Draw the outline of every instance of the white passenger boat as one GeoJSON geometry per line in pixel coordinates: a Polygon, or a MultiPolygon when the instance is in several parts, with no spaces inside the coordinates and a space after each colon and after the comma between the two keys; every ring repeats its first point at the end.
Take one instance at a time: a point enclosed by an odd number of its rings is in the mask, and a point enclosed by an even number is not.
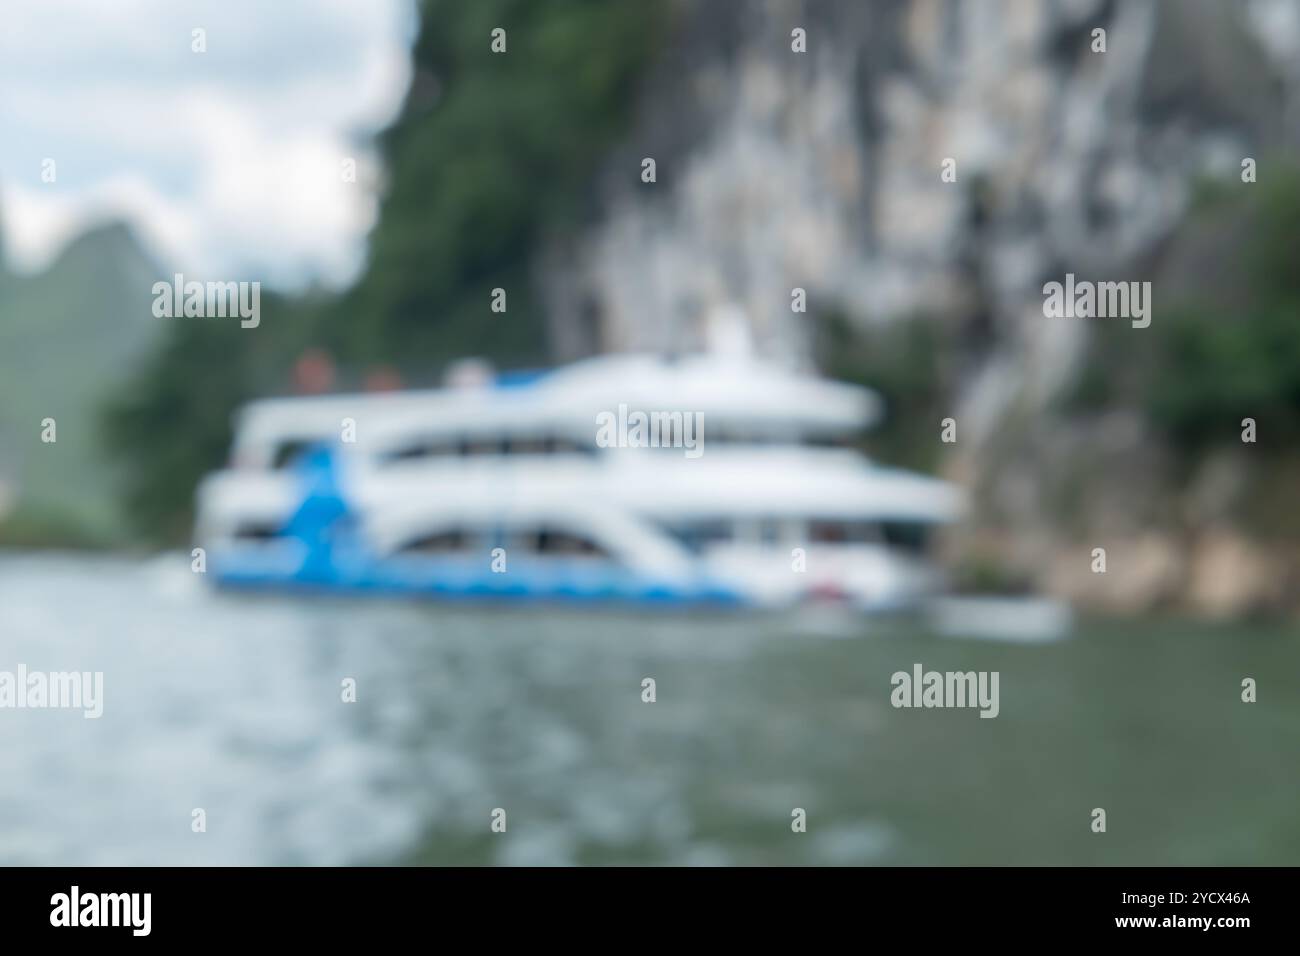
{"type": "Polygon", "coordinates": [[[438,390],[262,400],[245,407],[238,419],[230,468],[207,477],[198,491],[197,542],[206,549],[209,574],[222,586],[425,594],[444,598],[715,603],[768,607],[825,599],[873,610],[905,607],[935,592],[941,579],[926,550],[932,529],[957,517],[962,497],[951,484],[875,464],[846,444],[879,417],[879,401],[868,389],[802,375],[750,357],[704,354],[673,359],[646,355],[604,355],[541,374],[494,376],[481,366],[463,366],[455,383],[438,390]]]}

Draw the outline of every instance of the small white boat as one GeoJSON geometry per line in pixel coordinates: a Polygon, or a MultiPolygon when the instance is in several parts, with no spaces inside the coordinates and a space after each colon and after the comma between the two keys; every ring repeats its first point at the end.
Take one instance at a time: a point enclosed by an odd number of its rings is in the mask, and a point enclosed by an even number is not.
{"type": "Polygon", "coordinates": [[[197,542],[207,550],[209,574],[225,586],[392,592],[481,599],[625,600],[775,606],[827,599],[873,610],[906,607],[935,592],[942,582],[926,553],[928,532],[958,515],[962,497],[954,487],[929,477],[876,465],[843,443],[879,418],[879,399],[868,389],[799,374],[749,357],[707,354],[676,359],[642,355],[605,355],[541,374],[494,377],[481,368],[440,390],[263,400],[248,405],[238,417],[231,468],[205,478],[198,492],[197,542]]]}

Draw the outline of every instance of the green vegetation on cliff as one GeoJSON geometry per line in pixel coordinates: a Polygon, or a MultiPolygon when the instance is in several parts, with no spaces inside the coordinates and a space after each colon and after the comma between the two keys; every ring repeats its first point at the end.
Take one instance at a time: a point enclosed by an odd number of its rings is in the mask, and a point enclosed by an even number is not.
{"type": "Polygon", "coordinates": [[[294,359],[309,347],[323,347],[335,358],[350,385],[372,366],[394,366],[410,383],[429,382],[448,360],[467,355],[486,356],[505,366],[546,360],[545,323],[532,286],[539,238],[578,222],[599,157],[630,116],[636,84],[659,38],[660,5],[586,0],[476,0],[472,2],[426,2],[413,54],[414,77],[402,113],[380,140],[388,184],[364,273],[354,288],[338,297],[294,300],[264,297],[261,327],[248,331],[233,323],[179,320],[142,372],[114,400],[105,420],[108,441],[126,473],[125,504],[137,530],[151,540],[181,540],[189,526],[192,490],[203,473],[221,464],[228,444],[231,412],[244,400],[285,390],[294,359]],[[491,312],[491,289],[507,289],[508,313],[491,312]],[[506,30],[506,53],[491,50],[492,30],[506,30]]]}
{"type": "Polygon", "coordinates": [[[1154,286],[1155,312],[1151,326],[1136,333],[1121,324],[1097,322],[1088,354],[1064,408],[1069,415],[1091,415],[1128,408],[1136,410],[1186,468],[1215,451],[1250,449],[1252,459],[1276,465],[1300,445],[1300,272],[1296,268],[1294,237],[1300,233],[1300,169],[1270,166],[1268,176],[1257,184],[1208,185],[1156,268],[1154,286]],[[1243,419],[1255,420],[1256,443],[1242,444],[1243,419]]]}

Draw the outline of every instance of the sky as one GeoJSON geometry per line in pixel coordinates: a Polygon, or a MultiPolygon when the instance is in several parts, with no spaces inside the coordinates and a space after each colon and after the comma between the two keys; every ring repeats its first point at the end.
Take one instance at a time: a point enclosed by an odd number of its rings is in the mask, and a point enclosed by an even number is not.
{"type": "Polygon", "coordinates": [[[84,229],[111,219],[126,219],[160,265],[209,279],[266,281],[291,291],[316,282],[337,289],[354,279],[364,260],[365,238],[377,215],[378,165],[371,138],[395,117],[410,79],[409,50],[417,24],[411,0],[0,0],[0,245],[9,269],[38,271],[84,229]],[[344,165],[349,158],[357,163],[356,182],[345,182],[344,165]],[[195,52],[195,30],[203,30],[206,52],[195,52]]]}

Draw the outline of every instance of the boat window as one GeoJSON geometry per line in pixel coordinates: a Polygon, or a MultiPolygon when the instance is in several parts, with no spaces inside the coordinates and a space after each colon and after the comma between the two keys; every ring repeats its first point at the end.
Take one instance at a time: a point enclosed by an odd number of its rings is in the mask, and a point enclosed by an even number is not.
{"type": "Polygon", "coordinates": [[[811,434],[802,437],[799,443],[810,448],[824,448],[837,449],[852,448],[854,444],[852,436],[846,435],[811,434]]]}
{"type": "Polygon", "coordinates": [[[721,519],[714,519],[687,523],[679,523],[667,526],[669,533],[690,551],[698,553],[713,545],[732,542],[736,537],[733,522],[721,519]]]}
{"type": "Polygon", "coordinates": [[[430,458],[442,458],[451,457],[458,454],[458,446],[446,440],[428,440],[414,442],[396,448],[384,454],[383,461],[389,463],[430,458]]]}
{"type": "Polygon", "coordinates": [[[813,543],[842,544],[867,544],[880,542],[882,538],[880,525],[873,521],[830,519],[812,519],[808,525],[808,540],[813,543]]]}
{"type": "Polygon", "coordinates": [[[279,526],[271,523],[262,523],[250,522],[239,525],[232,536],[237,540],[244,541],[264,541],[277,537],[279,533],[279,526]]]}
{"type": "Polygon", "coordinates": [[[844,522],[829,520],[814,520],[809,522],[808,531],[808,540],[812,543],[822,544],[827,543],[838,544],[847,542],[847,529],[844,522]]]}
{"type": "Polygon", "coordinates": [[[309,450],[313,443],[309,440],[291,439],[278,443],[274,448],[271,460],[272,470],[280,470],[290,467],[296,462],[309,450]]]}
{"type": "Polygon", "coordinates": [[[506,447],[506,454],[513,456],[528,455],[542,455],[548,452],[546,440],[540,437],[512,437],[507,440],[506,447]]]}
{"type": "Polygon", "coordinates": [[[928,547],[931,529],[929,525],[918,522],[884,522],[882,526],[882,532],[885,542],[892,547],[905,551],[916,553],[924,552],[928,547]]]}
{"type": "Polygon", "coordinates": [[[743,429],[733,431],[724,435],[723,441],[728,444],[754,446],[767,446],[781,444],[795,444],[793,440],[761,430],[743,429]]]}
{"type": "Polygon", "coordinates": [[[400,548],[398,553],[425,555],[460,553],[472,550],[476,543],[476,535],[464,528],[450,528],[411,541],[400,548]]]}
{"type": "Polygon", "coordinates": [[[548,557],[576,557],[609,559],[612,557],[608,551],[594,540],[584,535],[552,527],[545,527],[535,530],[520,531],[510,536],[509,550],[516,550],[522,553],[548,557]]]}
{"type": "Polygon", "coordinates": [[[854,521],[847,524],[849,541],[853,543],[879,543],[882,539],[882,531],[879,523],[872,521],[854,521]]]}
{"type": "Polygon", "coordinates": [[[591,454],[592,449],[588,446],[562,436],[548,436],[544,441],[545,449],[548,454],[591,454]]]}
{"type": "Polygon", "coordinates": [[[499,455],[503,453],[504,443],[501,439],[472,437],[464,439],[460,442],[459,449],[460,454],[465,457],[483,457],[499,455]]]}

